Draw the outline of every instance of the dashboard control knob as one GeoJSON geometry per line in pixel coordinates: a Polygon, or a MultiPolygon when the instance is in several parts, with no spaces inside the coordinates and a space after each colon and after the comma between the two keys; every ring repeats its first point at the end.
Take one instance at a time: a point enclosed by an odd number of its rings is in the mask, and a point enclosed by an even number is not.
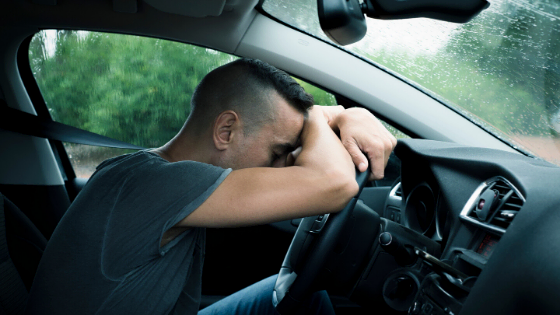
{"type": "Polygon", "coordinates": [[[416,260],[416,256],[412,253],[407,250],[406,248],[395,236],[388,232],[382,232],[379,237],[379,244],[385,251],[393,256],[398,264],[404,266],[412,264],[416,260]]]}

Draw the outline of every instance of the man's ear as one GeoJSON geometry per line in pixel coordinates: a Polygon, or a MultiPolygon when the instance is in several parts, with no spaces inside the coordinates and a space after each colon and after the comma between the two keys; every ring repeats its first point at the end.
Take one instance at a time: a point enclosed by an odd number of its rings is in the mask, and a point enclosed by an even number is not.
{"type": "Polygon", "coordinates": [[[213,131],[213,140],[215,145],[218,150],[226,150],[233,141],[234,136],[236,136],[239,131],[240,123],[239,117],[237,113],[231,110],[227,110],[219,114],[216,119],[214,124],[213,131]]]}

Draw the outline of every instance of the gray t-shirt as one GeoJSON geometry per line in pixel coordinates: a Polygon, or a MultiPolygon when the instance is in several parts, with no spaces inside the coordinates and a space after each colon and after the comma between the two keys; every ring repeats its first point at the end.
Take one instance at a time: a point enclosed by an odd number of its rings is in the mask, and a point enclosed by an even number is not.
{"type": "Polygon", "coordinates": [[[199,306],[202,268],[205,244],[205,228],[191,228],[164,246],[160,247],[161,238],[166,231],[191,213],[205,201],[231,171],[203,163],[188,161],[171,163],[148,151],[139,152],[110,159],[102,163],[68,210],[51,237],[40,264],[30,294],[26,314],[196,314],[199,306]]]}

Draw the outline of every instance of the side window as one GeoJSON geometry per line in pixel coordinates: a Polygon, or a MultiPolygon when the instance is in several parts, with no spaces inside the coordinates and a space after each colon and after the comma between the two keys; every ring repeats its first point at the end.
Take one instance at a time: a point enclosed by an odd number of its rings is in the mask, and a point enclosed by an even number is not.
{"type": "Polygon", "coordinates": [[[319,105],[328,106],[338,105],[336,98],[333,94],[327,92],[320,88],[299,79],[295,78],[298,83],[305,89],[305,91],[313,96],[315,104],[319,105]]]}
{"type": "MultiPolygon", "coordinates": [[[[238,58],[221,52],[186,44],[158,39],[128,35],[66,30],[45,30],[36,34],[30,43],[29,60],[33,73],[53,120],[146,148],[162,146],[177,133],[190,113],[190,100],[196,86],[209,71],[238,58]]],[[[89,178],[99,163],[108,158],[133,151],[131,150],[63,143],[77,177],[89,178]]],[[[315,99],[315,103],[327,106],[338,104],[335,96],[309,83],[296,79],[315,99]]],[[[403,133],[385,123],[385,125],[397,138],[407,137],[403,133]]]]}
{"type": "Polygon", "coordinates": [[[411,137],[409,136],[390,124],[381,119],[379,119],[381,122],[387,129],[397,140],[400,139],[406,139],[411,137]]]}
{"type": "MultiPolygon", "coordinates": [[[[236,57],[209,49],[165,40],[126,35],[80,31],[47,30],[36,33],[30,44],[29,59],[33,73],[53,119],[72,126],[147,148],[163,145],[180,129],[190,112],[190,99],[195,88],[205,74],[217,67],[234,60],[236,57]]],[[[132,151],[128,150],[64,143],[65,147],[77,176],[87,178],[95,171],[95,167],[104,159],[132,151]]]]}

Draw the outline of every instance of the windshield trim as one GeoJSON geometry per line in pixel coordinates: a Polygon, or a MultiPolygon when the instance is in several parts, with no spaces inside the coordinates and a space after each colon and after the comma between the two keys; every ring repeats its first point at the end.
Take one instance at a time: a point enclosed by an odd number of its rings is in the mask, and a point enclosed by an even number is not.
{"type": "Polygon", "coordinates": [[[486,126],[473,117],[472,114],[465,110],[461,110],[459,106],[453,106],[447,103],[452,103],[432,91],[421,86],[417,83],[382,65],[376,63],[371,60],[324,39],[283,21],[266,11],[263,7],[263,5],[266,0],[260,0],[255,9],[261,14],[281,24],[299,32],[307,35],[355,57],[388,74],[416,89],[422,93],[438,102],[488,133],[500,141],[522,154],[540,160],[544,160],[524,148],[520,144],[516,144],[514,140],[505,138],[491,126],[486,126]]]}

